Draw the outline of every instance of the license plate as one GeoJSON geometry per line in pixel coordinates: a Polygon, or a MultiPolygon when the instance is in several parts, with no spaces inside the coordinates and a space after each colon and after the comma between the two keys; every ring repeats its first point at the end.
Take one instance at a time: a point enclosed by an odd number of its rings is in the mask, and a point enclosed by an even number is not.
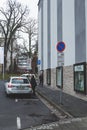
{"type": "Polygon", "coordinates": [[[24,87],[22,86],[18,87],[21,89],[24,89],[24,87]]]}
{"type": "Polygon", "coordinates": [[[18,86],[17,89],[18,89],[21,90],[19,89],[23,90],[25,88],[22,86],[18,86]]]}

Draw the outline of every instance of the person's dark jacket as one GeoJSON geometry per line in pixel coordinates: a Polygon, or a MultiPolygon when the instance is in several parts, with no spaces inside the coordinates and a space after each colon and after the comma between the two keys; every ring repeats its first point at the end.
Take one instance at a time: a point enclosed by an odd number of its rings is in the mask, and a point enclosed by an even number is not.
{"type": "Polygon", "coordinates": [[[35,96],[35,88],[37,85],[36,81],[33,75],[31,78],[31,82],[30,80],[32,87],[33,93],[35,96]]]}
{"type": "Polygon", "coordinates": [[[30,80],[32,87],[36,87],[37,85],[36,81],[34,77],[33,75],[31,78],[31,82],[30,80]]]}

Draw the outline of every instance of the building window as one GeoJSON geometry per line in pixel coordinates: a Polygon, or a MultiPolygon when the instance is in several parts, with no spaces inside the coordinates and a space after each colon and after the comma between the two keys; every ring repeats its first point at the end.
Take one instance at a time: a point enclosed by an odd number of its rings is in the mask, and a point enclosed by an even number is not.
{"type": "Polygon", "coordinates": [[[63,67],[57,67],[56,70],[56,86],[60,88],[64,87],[63,86],[63,67]]]}
{"type": "Polygon", "coordinates": [[[47,69],[47,84],[50,85],[51,85],[51,69],[47,69]]]}
{"type": "Polygon", "coordinates": [[[82,64],[75,64],[74,67],[74,90],[79,92],[86,93],[86,64],[84,63],[80,63],[82,64]]]}

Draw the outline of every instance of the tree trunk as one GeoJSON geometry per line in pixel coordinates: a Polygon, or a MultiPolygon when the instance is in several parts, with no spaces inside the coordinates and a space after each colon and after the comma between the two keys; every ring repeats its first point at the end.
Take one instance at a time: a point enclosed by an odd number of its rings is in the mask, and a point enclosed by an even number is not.
{"type": "Polygon", "coordinates": [[[31,33],[29,33],[29,58],[31,58],[31,33]]]}
{"type": "Polygon", "coordinates": [[[4,72],[6,72],[7,64],[7,51],[4,50],[4,72]]]}

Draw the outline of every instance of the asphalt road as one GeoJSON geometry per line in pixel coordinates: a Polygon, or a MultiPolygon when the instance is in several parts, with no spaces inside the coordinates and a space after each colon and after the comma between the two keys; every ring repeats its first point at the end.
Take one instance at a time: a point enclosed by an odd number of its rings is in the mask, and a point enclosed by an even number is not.
{"type": "Polygon", "coordinates": [[[4,82],[2,81],[0,81],[0,130],[16,130],[22,128],[20,129],[28,128],[33,126],[37,126],[42,124],[49,123],[60,120],[57,118],[59,117],[57,117],[53,114],[51,112],[40,100],[41,99],[37,99],[39,98],[35,96],[19,96],[15,95],[17,96],[6,97],[4,87],[4,82]]]}

